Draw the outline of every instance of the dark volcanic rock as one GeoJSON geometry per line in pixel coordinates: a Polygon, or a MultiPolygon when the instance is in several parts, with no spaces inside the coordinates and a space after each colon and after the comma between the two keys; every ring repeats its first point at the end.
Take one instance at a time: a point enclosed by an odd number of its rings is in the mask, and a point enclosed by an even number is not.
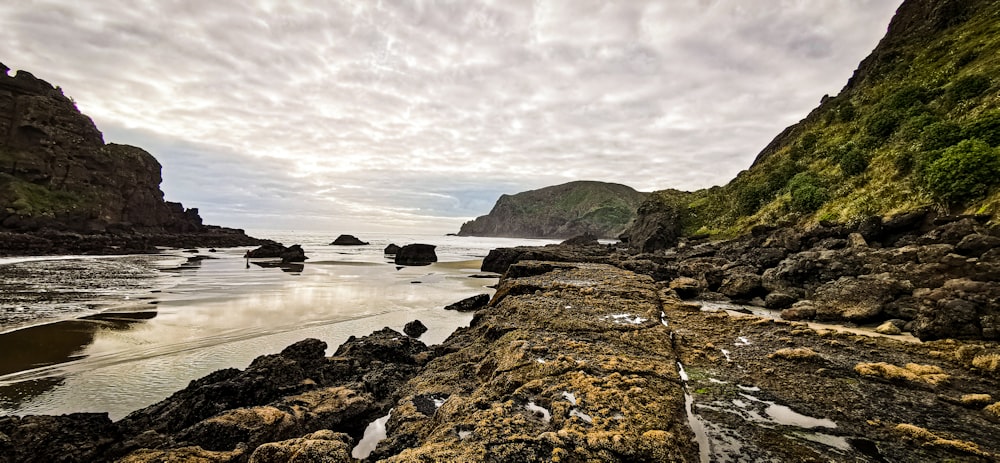
{"type": "Polygon", "coordinates": [[[418,338],[429,329],[419,320],[413,320],[405,325],[403,330],[405,334],[414,338],[418,338]]]}
{"type": "Polygon", "coordinates": [[[576,236],[572,238],[563,241],[558,244],[565,246],[595,246],[600,245],[598,237],[590,233],[585,234],[576,236]]]}
{"type": "Polygon", "coordinates": [[[80,113],[71,99],[62,94],[62,90],[21,70],[13,77],[8,75],[6,66],[0,65],[0,160],[0,205],[0,232],[35,235],[42,231],[83,235],[79,240],[64,236],[28,244],[31,238],[0,240],[0,254],[45,254],[75,252],[99,253],[146,252],[153,247],[162,245],[188,247],[193,245],[238,246],[261,243],[238,230],[204,225],[196,207],[185,209],[180,203],[166,202],[159,186],[161,182],[161,165],[151,154],[137,147],[104,143],[103,137],[90,118],[80,113]],[[116,241],[117,248],[111,250],[104,240],[116,241]],[[126,247],[118,243],[126,239],[132,242],[126,247]],[[187,235],[197,239],[186,240],[187,235]]]}
{"type": "Polygon", "coordinates": [[[384,254],[387,255],[396,255],[399,251],[401,248],[397,245],[393,243],[394,244],[389,244],[384,250],[384,254]]]}
{"type": "Polygon", "coordinates": [[[0,417],[0,463],[55,462],[84,462],[100,460],[100,456],[119,438],[118,427],[110,421],[106,413],[76,413],[62,416],[50,416],[0,417]]]}
{"type": "Polygon", "coordinates": [[[630,250],[634,252],[651,252],[671,247],[677,244],[681,236],[681,217],[683,205],[673,201],[671,194],[653,193],[639,208],[635,220],[630,227],[618,238],[623,242],[628,244],[630,250]]]}
{"type": "Polygon", "coordinates": [[[400,265],[427,265],[437,261],[437,256],[435,252],[436,246],[425,244],[408,244],[401,247],[395,255],[395,264],[400,265]]]}
{"type": "Polygon", "coordinates": [[[304,251],[300,245],[296,244],[285,249],[279,256],[283,263],[296,262],[304,262],[307,258],[305,255],[304,251]]]}
{"type": "Polygon", "coordinates": [[[368,242],[364,242],[352,235],[339,235],[330,245],[349,246],[353,246],[368,245],[368,242]]]}
{"type": "Polygon", "coordinates": [[[513,264],[523,260],[533,260],[563,262],[582,262],[607,263],[611,261],[610,256],[614,249],[601,246],[548,245],[541,247],[531,247],[499,248],[491,250],[483,261],[481,268],[483,272],[504,273],[513,264]]]}
{"type": "Polygon", "coordinates": [[[490,302],[490,296],[487,294],[481,294],[470,297],[449,305],[445,307],[445,310],[455,310],[461,312],[475,311],[485,307],[490,302]]]}
{"type": "Polygon", "coordinates": [[[279,243],[270,242],[256,249],[248,251],[245,255],[246,258],[274,258],[281,259],[282,263],[299,262],[304,262],[307,258],[302,247],[298,244],[286,247],[279,243]]]}

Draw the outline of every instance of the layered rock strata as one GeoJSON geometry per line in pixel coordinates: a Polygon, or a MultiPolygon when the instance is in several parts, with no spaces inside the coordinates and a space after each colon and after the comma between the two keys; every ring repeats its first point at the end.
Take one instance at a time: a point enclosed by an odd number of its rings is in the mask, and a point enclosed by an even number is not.
{"type": "Polygon", "coordinates": [[[260,244],[240,230],[204,225],[197,208],[185,208],[179,203],[165,201],[161,189],[161,165],[153,156],[138,147],[104,143],[103,136],[90,118],[79,112],[74,102],[59,89],[23,70],[9,76],[7,66],[0,66],[0,155],[0,254],[45,254],[75,252],[102,253],[151,252],[158,246],[238,246],[260,244]]]}

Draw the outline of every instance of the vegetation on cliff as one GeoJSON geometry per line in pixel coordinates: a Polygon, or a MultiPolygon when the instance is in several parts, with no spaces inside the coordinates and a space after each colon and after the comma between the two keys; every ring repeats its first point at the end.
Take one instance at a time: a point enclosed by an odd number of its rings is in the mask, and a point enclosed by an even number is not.
{"type": "Polygon", "coordinates": [[[656,202],[680,211],[676,227],[688,235],[696,233],[738,235],[759,224],[833,222],[856,223],[871,215],[886,215],[928,206],[944,211],[997,215],[1000,207],[1000,83],[995,77],[1000,72],[1000,3],[980,0],[910,0],[899,7],[887,33],[871,55],[864,60],[839,95],[825,98],[805,119],[781,132],[758,156],[753,165],[724,186],[682,194],[672,191],[655,192],[650,202],[653,212],[663,208],[652,207],[656,202]]]}
{"type": "Polygon", "coordinates": [[[490,213],[463,224],[459,236],[493,236],[539,238],[566,238],[588,233],[601,238],[616,238],[636,216],[636,211],[647,195],[624,185],[591,181],[578,181],[510,195],[502,195],[490,213]]]}
{"type": "Polygon", "coordinates": [[[102,135],[89,117],[80,113],[73,101],[59,89],[25,71],[19,71],[13,76],[8,75],[6,66],[0,67],[0,135],[0,230],[33,231],[43,228],[81,232],[104,232],[110,227],[122,230],[183,233],[201,231],[202,225],[196,209],[184,209],[180,204],[166,202],[160,189],[161,165],[151,154],[137,147],[105,143],[102,135]]]}

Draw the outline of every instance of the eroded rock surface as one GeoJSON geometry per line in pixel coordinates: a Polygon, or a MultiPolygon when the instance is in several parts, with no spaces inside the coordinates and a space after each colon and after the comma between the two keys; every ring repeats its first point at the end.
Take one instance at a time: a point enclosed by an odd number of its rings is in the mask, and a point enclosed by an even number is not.
{"type": "Polygon", "coordinates": [[[372,458],[390,461],[697,461],[697,450],[685,420],[683,394],[668,331],[660,322],[660,299],[652,279],[605,265],[521,263],[516,273],[527,276],[504,279],[489,307],[478,312],[470,328],[459,330],[438,350],[444,352],[404,387],[404,398],[397,404],[387,425],[388,438],[377,447],[372,458]]]}

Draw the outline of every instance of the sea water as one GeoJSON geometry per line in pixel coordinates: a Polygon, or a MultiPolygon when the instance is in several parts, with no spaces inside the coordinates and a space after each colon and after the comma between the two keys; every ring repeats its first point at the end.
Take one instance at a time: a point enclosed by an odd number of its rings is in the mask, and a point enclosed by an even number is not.
{"type": "Polygon", "coordinates": [[[430,330],[419,338],[427,344],[441,343],[454,329],[468,324],[472,315],[443,310],[444,305],[481,293],[491,294],[496,278],[482,278],[481,261],[492,248],[522,245],[543,245],[553,241],[442,236],[357,234],[368,246],[330,246],[335,234],[257,231],[251,235],[303,246],[309,259],[304,264],[275,267],[273,262],[244,259],[247,248],[199,249],[197,253],[169,249],[158,255],[97,257],[63,256],[0,259],[0,344],[0,415],[55,414],[78,412],[108,412],[113,420],[156,402],[185,387],[191,381],[223,367],[245,368],[256,356],[276,352],[297,341],[311,337],[326,341],[329,355],[351,335],[362,336],[386,326],[401,332],[406,323],[419,318],[430,330]],[[401,246],[417,242],[436,245],[439,262],[426,266],[396,266],[382,251],[390,242],[401,246]]]}

